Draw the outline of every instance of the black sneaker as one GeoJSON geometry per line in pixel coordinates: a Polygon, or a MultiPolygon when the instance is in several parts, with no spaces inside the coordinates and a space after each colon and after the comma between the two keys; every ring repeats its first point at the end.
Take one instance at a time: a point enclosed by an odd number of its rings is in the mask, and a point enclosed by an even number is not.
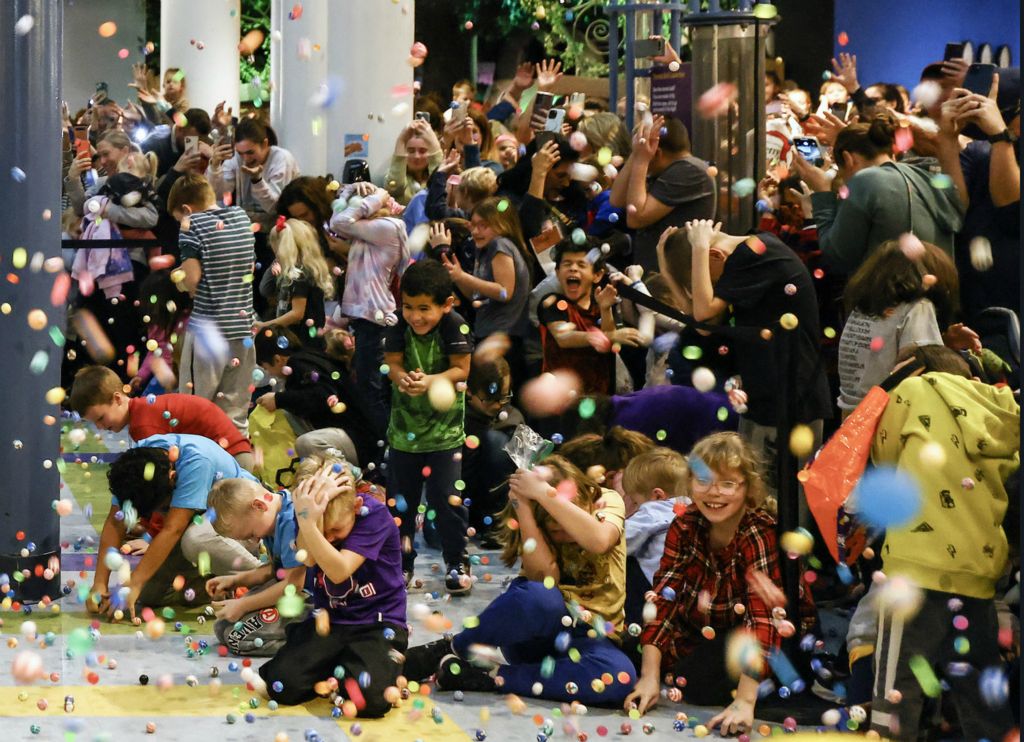
{"type": "Polygon", "coordinates": [[[446,564],[445,586],[447,593],[451,595],[455,595],[468,594],[472,588],[471,569],[468,561],[464,560],[456,564],[446,564]]]}
{"type": "Polygon", "coordinates": [[[426,644],[408,648],[405,654],[405,661],[402,672],[406,679],[419,682],[427,679],[439,671],[441,660],[448,655],[455,656],[452,644],[452,638],[451,634],[446,634],[443,638],[426,644]]]}
{"type": "Polygon", "coordinates": [[[451,654],[445,656],[441,661],[437,676],[437,686],[439,690],[450,691],[495,692],[496,686],[495,679],[486,671],[476,667],[455,655],[451,654]]]}

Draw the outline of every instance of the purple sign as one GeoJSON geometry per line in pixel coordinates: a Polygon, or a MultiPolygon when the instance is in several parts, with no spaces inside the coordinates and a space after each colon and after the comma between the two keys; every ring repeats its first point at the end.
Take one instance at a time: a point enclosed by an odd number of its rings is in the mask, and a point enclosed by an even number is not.
{"type": "Polygon", "coordinates": [[[691,93],[692,81],[690,63],[686,62],[681,64],[678,70],[673,72],[666,66],[654,66],[651,71],[651,109],[653,113],[676,117],[680,120],[690,129],[691,119],[691,93]]]}

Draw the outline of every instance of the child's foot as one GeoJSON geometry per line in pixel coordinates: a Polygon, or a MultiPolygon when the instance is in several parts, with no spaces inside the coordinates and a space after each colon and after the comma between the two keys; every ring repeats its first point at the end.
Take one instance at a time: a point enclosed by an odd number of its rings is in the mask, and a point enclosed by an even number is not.
{"type": "Polygon", "coordinates": [[[471,568],[467,560],[463,560],[456,564],[447,564],[446,568],[445,587],[449,595],[464,594],[468,594],[472,588],[471,568]]]}
{"type": "Polygon", "coordinates": [[[451,654],[444,657],[441,661],[437,676],[437,687],[442,690],[449,691],[459,690],[481,692],[493,692],[497,686],[495,680],[490,673],[474,666],[455,655],[451,654]]]}
{"type": "Polygon", "coordinates": [[[425,680],[439,671],[441,661],[445,656],[454,655],[451,635],[447,634],[443,638],[423,645],[411,647],[406,651],[404,664],[402,672],[406,679],[419,682],[425,680]]]}

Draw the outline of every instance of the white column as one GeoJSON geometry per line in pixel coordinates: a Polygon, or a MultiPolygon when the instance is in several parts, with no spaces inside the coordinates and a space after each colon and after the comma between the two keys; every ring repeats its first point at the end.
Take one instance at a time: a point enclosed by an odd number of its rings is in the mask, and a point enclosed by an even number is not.
{"type": "Polygon", "coordinates": [[[187,84],[187,98],[191,106],[201,108],[212,114],[217,103],[223,100],[236,114],[239,110],[239,87],[240,68],[238,46],[240,39],[240,0],[161,0],[161,80],[165,69],[172,67],[180,68],[184,72],[187,84]]]}
{"type": "Polygon", "coordinates": [[[374,181],[383,182],[398,134],[412,118],[412,96],[413,70],[406,62],[414,39],[414,1],[379,2],[338,2],[332,4],[329,26],[328,75],[329,83],[337,88],[337,94],[327,110],[327,162],[329,170],[340,177],[343,167],[346,136],[350,139],[367,136],[368,159],[374,181]],[[393,94],[401,85],[408,91],[398,96],[393,94]]]}
{"type": "Polygon", "coordinates": [[[328,0],[306,0],[302,4],[302,13],[298,19],[290,19],[289,14],[296,5],[292,0],[273,0],[271,15],[271,91],[270,104],[271,124],[278,136],[280,145],[293,153],[303,174],[318,175],[328,173],[327,156],[328,146],[326,109],[311,102],[327,79],[328,59],[328,0]]]}

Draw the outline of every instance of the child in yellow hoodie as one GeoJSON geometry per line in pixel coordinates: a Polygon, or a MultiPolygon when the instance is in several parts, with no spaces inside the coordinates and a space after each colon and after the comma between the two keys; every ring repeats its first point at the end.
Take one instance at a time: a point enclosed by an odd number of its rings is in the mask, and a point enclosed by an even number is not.
{"type": "Polygon", "coordinates": [[[912,616],[899,613],[878,601],[878,633],[871,727],[888,739],[917,739],[919,727],[926,726],[925,712],[929,696],[938,696],[939,677],[949,683],[964,739],[1002,739],[1014,724],[1005,693],[999,691],[1006,678],[999,651],[994,587],[1006,568],[1008,548],[1002,524],[1009,503],[1005,482],[1019,467],[1020,411],[1010,389],[991,386],[971,379],[965,365],[964,375],[930,372],[906,379],[889,392],[890,401],[878,424],[871,452],[873,464],[895,466],[915,477],[920,487],[920,511],[905,527],[888,529],[881,552],[886,576],[904,576],[923,589],[921,608],[912,616]]]}

